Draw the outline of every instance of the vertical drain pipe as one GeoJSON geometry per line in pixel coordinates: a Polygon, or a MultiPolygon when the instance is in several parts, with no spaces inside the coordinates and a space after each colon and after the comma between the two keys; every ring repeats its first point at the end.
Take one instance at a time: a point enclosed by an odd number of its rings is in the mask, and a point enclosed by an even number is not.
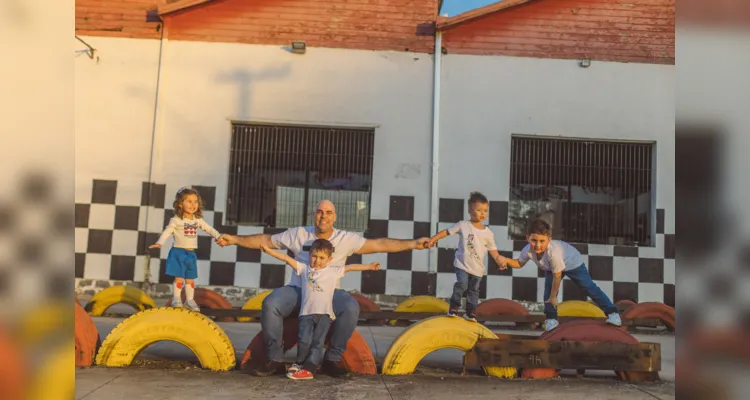
{"type": "MultiPolygon", "coordinates": [[[[433,116],[432,131],[432,162],[431,185],[431,198],[430,202],[431,208],[430,219],[431,235],[435,235],[438,229],[439,213],[439,195],[438,191],[439,173],[439,139],[441,79],[442,43],[442,32],[436,29],[435,36],[434,65],[433,78],[433,108],[432,112],[433,116]]],[[[438,252],[436,247],[429,250],[429,261],[428,274],[437,274],[438,252]]],[[[436,294],[436,287],[432,287],[428,293],[436,294]]]]}

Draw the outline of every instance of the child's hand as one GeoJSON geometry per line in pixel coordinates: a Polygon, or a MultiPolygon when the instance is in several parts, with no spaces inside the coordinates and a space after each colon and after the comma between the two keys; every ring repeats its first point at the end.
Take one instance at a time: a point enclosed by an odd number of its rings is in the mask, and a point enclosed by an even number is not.
{"type": "Polygon", "coordinates": [[[260,248],[263,253],[268,253],[270,250],[268,246],[266,245],[261,245],[260,248]]]}
{"type": "Polygon", "coordinates": [[[497,269],[502,270],[506,270],[508,267],[508,258],[501,256],[499,256],[498,259],[495,260],[498,265],[499,268],[497,269]]]}
{"type": "Polygon", "coordinates": [[[150,246],[149,245],[149,249],[157,248],[161,248],[162,246],[161,244],[157,243],[158,244],[154,244],[150,246]]]}
{"type": "Polygon", "coordinates": [[[558,306],[558,301],[556,297],[551,297],[545,302],[551,304],[556,310],[558,306]]]}
{"type": "Polygon", "coordinates": [[[371,270],[379,270],[380,264],[379,262],[374,262],[370,264],[371,270]]]}

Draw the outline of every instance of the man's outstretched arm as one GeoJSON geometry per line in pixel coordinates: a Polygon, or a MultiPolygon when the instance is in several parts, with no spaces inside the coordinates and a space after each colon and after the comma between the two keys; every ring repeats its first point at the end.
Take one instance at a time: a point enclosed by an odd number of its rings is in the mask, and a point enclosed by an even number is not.
{"type": "Polygon", "coordinates": [[[419,250],[428,248],[427,244],[430,238],[408,239],[404,240],[400,239],[380,238],[378,239],[367,239],[364,245],[354,254],[362,254],[400,252],[410,250],[419,250]]]}
{"type": "Polygon", "coordinates": [[[221,246],[236,245],[248,248],[260,249],[261,245],[264,245],[272,249],[278,249],[271,239],[271,236],[267,234],[259,234],[243,236],[239,236],[226,234],[223,234],[216,240],[217,244],[221,246]]]}

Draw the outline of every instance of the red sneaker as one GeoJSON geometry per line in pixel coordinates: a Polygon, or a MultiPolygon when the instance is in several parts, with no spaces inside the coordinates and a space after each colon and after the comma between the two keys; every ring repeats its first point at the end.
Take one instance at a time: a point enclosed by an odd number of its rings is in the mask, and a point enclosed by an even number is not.
{"type": "Polygon", "coordinates": [[[314,374],[305,369],[301,369],[296,372],[292,373],[291,372],[287,374],[287,377],[294,380],[308,380],[313,379],[314,374]]]}

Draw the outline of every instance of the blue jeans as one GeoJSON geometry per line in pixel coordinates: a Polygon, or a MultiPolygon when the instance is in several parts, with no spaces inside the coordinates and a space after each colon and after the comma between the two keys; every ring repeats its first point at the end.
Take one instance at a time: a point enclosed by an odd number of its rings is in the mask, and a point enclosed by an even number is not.
{"type": "Polygon", "coordinates": [[[473,275],[461,269],[455,268],[457,281],[454,285],[453,292],[450,302],[450,310],[456,310],[460,307],[461,299],[465,293],[467,301],[466,304],[466,313],[472,315],[473,315],[478,304],[479,296],[479,290],[482,277],[473,275]]]}
{"type": "MultiPolygon", "coordinates": [[[[267,347],[268,360],[280,362],[284,361],[284,353],[282,340],[283,334],[283,324],[284,318],[299,312],[301,301],[301,288],[292,286],[285,286],[276,289],[264,299],[261,312],[261,325],[264,342],[267,347]]],[[[359,315],[359,306],[356,300],[344,290],[338,289],[334,292],[333,301],[333,309],[336,319],[333,324],[333,333],[324,359],[338,363],[346,349],[347,343],[356,328],[359,315]]]]}
{"type": "Polygon", "coordinates": [[[296,363],[312,373],[316,372],[322,363],[324,354],[324,343],[331,324],[330,316],[325,314],[315,314],[313,315],[305,315],[299,317],[298,343],[296,363]]]}
{"type": "MultiPolygon", "coordinates": [[[[595,283],[592,279],[585,264],[583,264],[579,267],[568,271],[563,271],[563,278],[566,276],[576,283],[580,287],[584,289],[588,295],[606,315],[613,313],[618,313],[618,309],[613,304],[606,294],[595,283]]],[[[554,277],[552,271],[545,271],[545,282],[544,299],[545,303],[544,310],[547,319],[557,319],[557,309],[550,304],[545,302],[550,298],[554,277]]]]}

